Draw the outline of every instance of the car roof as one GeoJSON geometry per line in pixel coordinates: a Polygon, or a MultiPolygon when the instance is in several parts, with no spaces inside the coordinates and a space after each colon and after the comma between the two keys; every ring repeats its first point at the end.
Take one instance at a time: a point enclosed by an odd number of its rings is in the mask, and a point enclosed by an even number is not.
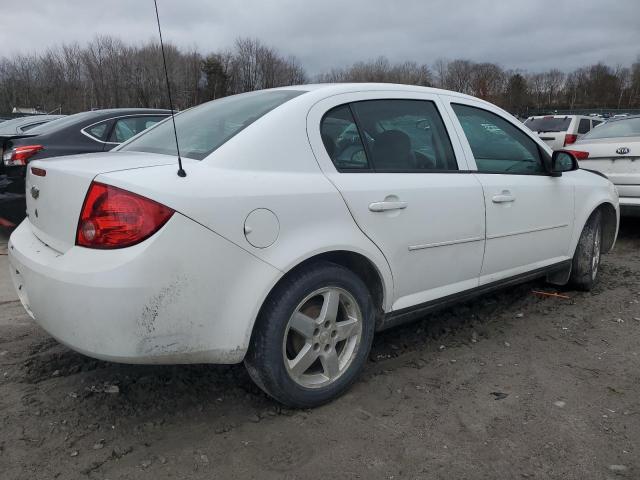
{"type": "Polygon", "coordinates": [[[595,117],[591,115],[575,114],[550,114],[546,115],[538,115],[527,117],[536,119],[541,118],[577,118],[592,119],[595,117]]]}
{"type": "Polygon", "coordinates": [[[632,119],[640,118],[640,114],[633,114],[635,115],[631,115],[616,117],[610,117],[607,121],[607,123],[609,123],[627,120],[632,119]]]}
{"type": "Polygon", "coordinates": [[[144,108],[113,108],[109,109],[98,109],[87,111],[96,115],[107,114],[122,115],[122,114],[155,113],[161,113],[170,114],[172,110],[166,109],[144,108]]]}
{"type": "Polygon", "coordinates": [[[386,91],[415,92],[435,94],[441,94],[459,97],[482,102],[479,98],[453,91],[436,88],[411,85],[388,83],[372,83],[364,82],[362,83],[326,83],[304,84],[285,87],[279,87],[272,90],[294,90],[312,92],[317,92],[329,95],[344,93],[362,92],[371,91],[386,91]]]}
{"type": "Polygon", "coordinates": [[[171,111],[167,109],[129,108],[119,108],[115,109],[106,109],[86,111],[70,115],[47,124],[34,128],[31,133],[38,135],[47,135],[73,128],[84,127],[103,121],[123,116],[138,115],[170,115],[171,111]]]}

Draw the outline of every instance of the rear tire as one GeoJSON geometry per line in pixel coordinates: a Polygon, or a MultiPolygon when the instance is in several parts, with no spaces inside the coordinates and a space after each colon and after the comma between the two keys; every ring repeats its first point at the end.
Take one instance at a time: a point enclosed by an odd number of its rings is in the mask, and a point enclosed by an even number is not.
{"type": "Polygon", "coordinates": [[[577,245],[572,262],[572,270],[569,284],[578,290],[590,291],[594,286],[599,268],[601,257],[602,235],[602,219],[601,212],[597,209],[589,218],[584,227],[577,245]]]}
{"type": "Polygon", "coordinates": [[[345,392],[356,379],[366,363],[374,336],[374,308],[371,294],[362,280],[351,271],[339,265],[328,262],[318,262],[303,270],[293,273],[284,279],[269,296],[259,315],[245,361],[245,365],[254,382],[263,390],[278,401],[291,407],[304,408],[316,407],[336,398],[345,392]]]}

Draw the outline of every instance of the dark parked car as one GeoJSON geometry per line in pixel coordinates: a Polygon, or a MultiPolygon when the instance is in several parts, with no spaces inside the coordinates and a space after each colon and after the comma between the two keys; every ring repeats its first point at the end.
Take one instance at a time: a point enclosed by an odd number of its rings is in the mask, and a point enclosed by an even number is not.
{"type": "Polygon", "coordinates": [[[57,119],[64,118],[64,115],[32,115],[34,116],[29,116],[0,120],[0,154],[3,153],[7,142],[14,138],[20,137],[25,135],[33,129],[57,119]]]}
{"type": "Polygon", "coordinates": [[[108,151],[149,127],[169,116],[171,110],[151,109],[107,109],[80,113],[61,118],[31,129],[17,137],[9,138],[4,145],[2,160],[0,167],[0,225],[10,226],[18,223],[25,217],[25,178],[26,166],[31,160],[67,155],[108,151]]]}

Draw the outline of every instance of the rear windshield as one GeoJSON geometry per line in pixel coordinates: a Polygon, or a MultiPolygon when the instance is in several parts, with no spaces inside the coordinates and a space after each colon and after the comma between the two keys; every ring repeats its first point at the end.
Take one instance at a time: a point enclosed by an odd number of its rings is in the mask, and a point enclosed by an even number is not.
{"type": "MultiPolygon", "coordinates": [[[[209,102],[185,111],[175,116],[175,121],[181,155],[188,158],[202,160],[239,132],[275,108],[305,92],[290,90],[275,90],[254,92],[227,97],[209,102]]],[[[172,122],[170,120],[159,124],[121,147],[119,151],[135,151],[157,153],[176,156],[176,148],[172,122]]]]}
{"type": "Polygon", "coordinates": [[[617,137],[629,137],[640,136],[640,117],[609,121],[593,129],[588,133],[582,137],[582,141],[590,139],[612,138],[617,137]]]}
{"type": "Polygon", "coordinates": [[[530,118],[525,121],[525,125],[531,130],[535,132],[561,132],[566,131],[569,127],[571,119],[566,117],[562,118],[548,117],[543,117],[541,118],[530,118]]]}
{"type": "Polygon", "coordinates": [[[84,112],[71,115],[54,120],[38,126],[30,130],[29,134],[41,134],[46,133],[66,127],[74,124],[79,121],[84,119],[88,119],[96,115],[94,112],[90,111],[88,112],[84,112]]]}

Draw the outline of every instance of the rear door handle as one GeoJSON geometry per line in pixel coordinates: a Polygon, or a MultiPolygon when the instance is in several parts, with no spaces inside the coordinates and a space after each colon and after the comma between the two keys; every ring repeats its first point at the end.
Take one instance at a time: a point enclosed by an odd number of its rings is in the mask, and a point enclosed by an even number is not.
{"type": "Polygon", "coordinates": [[[381,202],[374,202],[369,205],[369,210],[373,212],[381,212],[393,210],[398,210],[407,209],[408,203],[404,201],[383,201],[381,202]]]}
{"type": "Polygon", "coordinates": [[[507,203],[514,202],[516,197],[512,195],[510,191],[506,190],[503,190],[500,194],[494,195],[492,198],[493,203],[507,203]]]}

